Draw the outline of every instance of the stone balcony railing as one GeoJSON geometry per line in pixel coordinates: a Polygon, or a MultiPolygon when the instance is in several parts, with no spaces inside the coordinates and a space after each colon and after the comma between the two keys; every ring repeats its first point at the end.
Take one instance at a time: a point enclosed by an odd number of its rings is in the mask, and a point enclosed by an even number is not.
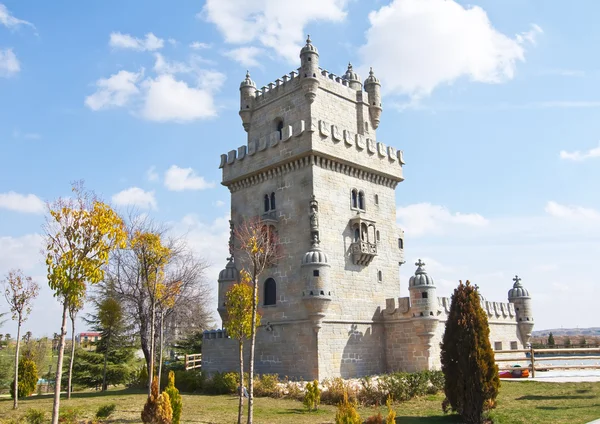
{"type": "Polygon", "coordinates": [[[356,265],[360,265],[367,266],[373,259],[377,254],[377,246],[376,244],[363,241],[358,241],[351,244],[351,248],[350,248],[353,260],[356,265]]]}
{"type": "Polygon", "coordinates": [[[261,220],[266,223],[278,223],[277,212],[276,210],[272,210],[267,212],[266,212],[261,215],[261,220]]]}

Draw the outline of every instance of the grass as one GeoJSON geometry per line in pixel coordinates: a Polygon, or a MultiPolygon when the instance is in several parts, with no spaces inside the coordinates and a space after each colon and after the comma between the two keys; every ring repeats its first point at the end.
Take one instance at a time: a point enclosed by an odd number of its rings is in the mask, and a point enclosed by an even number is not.
{"type": "MultiPolygon", "coordinates": [[[[528,382],[503,382],[498,400],[498,408],[491,414],[495,424],[542,423],[565,423],[574,424],[585,423],[600,417],[600,383],[550,383],[528,382]]],[[[127,390],[116,390],[105,393],[91,392],[75,393],[70,401],[61,399],[61,408],[75,408],[81,410],[81,419],[92,419],[100,406],[110,403],[117,404],[115,413],[105,423],[140,423],[140,413],[146,398],[145,392],[127,390]]],[[[317,413],[305,413],[301,402],[285,399],[256,398],[255,403],[255,422],[260,423],[333,423],[335,414],[335,406],[322,405],[317,413]]],[[[182,423],[231,423],[237,420],[237,398],[233,396],[184,395],[182,423]]],[[[423,397],[395,405],[399,424],[448,424],[461,422],[455,415],[444,415],[441,410],[442,394],[423,397]]],[[[20,401],[19,411],[12,411],[12,401],[7,398],[0,399],[0,422],[22,417],[29,408],[43,409],[50,413],[52,406],[52,395],[36,396],[20,401]]],[[[362,419],[377,413],[378,408],[359,408],[362,419]]],[[[385,407],[379,409],[385,416],[385,407]]]]}

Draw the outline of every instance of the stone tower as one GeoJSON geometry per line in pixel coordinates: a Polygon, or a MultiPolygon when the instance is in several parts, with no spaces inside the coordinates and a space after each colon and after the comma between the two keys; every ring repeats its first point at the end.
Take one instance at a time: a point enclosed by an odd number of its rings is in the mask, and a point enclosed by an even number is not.
{"type": "Polygon", "coordinates": [[[528,291],[521,283],[521,279],[516,275],[513,279],[514,283],[513,288],[508,293],[508,299],[510,303],[514,304],[518,326],[522,339],[524,345],[528,345],[530,341],[531,335],[533,329],[534,323],[532,312],[531,298],[528,291]]]}
{"type": "MultiPolygon", "coordinates": [[[[381,345],[384,341],[379,309],[383,299],[397,296],[400,290],[398,269],[403,260],[403,234],[396,226],[395,188],[402,179],[402,152],[377,140],[376,131],[382,115],[380,85],[372,70],[364,85],[351,65],[341,77],[320,68],[318,51],[309,38],[300,53],[300,68],[258,89],[248,73],[240,86],[240,115],[247,138],[246,144],[221,156],[222,182],[231,192],[231,220],[234,227],[246,219],[258,217],[278,235],[284,257],[260,276],[259,300],[263,324],[257,333],[257,371],[308,378],[319,378],[329,375],[354,376],[384,371],[381,345]]],[[[226,290],[238,277],[241,256],[232,243],[232,257],[219,277],[219,312],[225,319],[224,297],[226,290]]]]}

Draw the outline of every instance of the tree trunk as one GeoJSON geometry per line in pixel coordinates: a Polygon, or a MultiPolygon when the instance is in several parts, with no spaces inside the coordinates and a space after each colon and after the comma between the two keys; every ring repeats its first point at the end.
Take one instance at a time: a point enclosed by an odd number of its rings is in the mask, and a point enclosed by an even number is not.
{"type": "Polygon", "coordinates": [[[143,308],[141,309],[138,308],[138,315],[140,318],[140,338],[141,346],[146,364],[147,370],[151,369],[150,368],[150,353],[148,337],[148,324],[147,320],[144,316],[145,312],[143,308]]]}
{"type": "Polygon", "coordinates": [[[103,376],[102,390],[103,392],[107,390],[107,381],[106,377],[107,371],[107,360],[109,352],[110,346],[110,344],[111,334],[110,329],[107,334],[109,336],[107,340],[106,341],[106,348],[104,354],[103,376]]]}
{"type": "Polygon", "coordinates": [[[256,274],[256,270],[253,274],[253,293],[252,306],[251,329],[250,347],[249,370],[249,387],[248,394],[249,398],[248,405],[248,413],[247,424],[253,424],[253,388],[254,366],[254,357],[256,333],[257,298],[258,290],[258,283],[256,274]]]}
{"type": "MultiPolygon", "coordinates": [[[[18,325],[16,345],[15,358],[15,370],[14,389],[15,397],[14,395],[13,409],[18,409],[18,364],[19,360],[20,338],[20,333],[22,320],[21,319],[21,314],[19,314],[18,325]]],[[[8,343],[7,346],[8,348],[8,343]]]]}
{"type": "Polygon", "coordinates": [[[72,316],[71,320],[72,324],[72,337],[71,356],[69,366],[68,376],[67,399],[71,399],[72,385],[72,373],[74,361],[75,349],[75,320],[72,316]]]}
{"type": "Polygon", "coordinates": [[[150,349],[150,366],[148,370],[149,381],[148,386],[148,399],[151,395],[151,389],[154,373],[155,349],[155,303],[156,302],[152,301],[151,308],[151,326],[150,349]]]}
{"type": "Polygon", "coordinates": [[[239,398],[238,419],[237,424],[242,424],[243,408],[243,390],[244,386],[243,363],[243,342],[240,337],[239,343],[239,347],[240,369],[240,377],[239,398]]]}
{"type": "Polygon", "coordinates": [[[66,301],[64,301],[63,306],[63,312],[60,339],[58,349],[58,353],[57,368],[55,382],[55,389],[53,405],[52,420],[52,424],[58,424],[59,412],[60,399],[60,395],[62,372],[62,364],[64,356],[64,352],[66,331],[67,319],[68,305],[66,301]]]}
{"type": "Polygon", "coordinates": [[[164,314],[161,310],[160,322],[159,349],[160,349],[159,354],[159,364],[158,375],[159,387],[160,389],[161,379],[162,368],[163,354],[163,328],[164,314]]]}

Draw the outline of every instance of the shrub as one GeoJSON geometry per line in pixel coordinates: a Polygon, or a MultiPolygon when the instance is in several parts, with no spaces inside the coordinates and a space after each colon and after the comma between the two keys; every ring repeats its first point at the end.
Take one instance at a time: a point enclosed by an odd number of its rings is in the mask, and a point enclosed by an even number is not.
{"type": "Polygon", "coordinates": [[[307,383],[305,389],[305,394],[303,402],[308,411],[316,411],[319,406],[321,398],[321,392],[318,386],[318,381],[314,379],[313,383],[307,383]]]}
{"type": "Polygon", "coordinates": [[[283,393],[279,385],[279,379],[277,374],[264,374],[259,376],[255,376],[254,381],[254,386],[253,391],[255,396],[260,397],[268,397],[279,398],[283,397],[283,393]]]}
{"type": "Polygon", "coordinates": [[[349,384],[345,382],[341,377],[337,377],[330,379],[325,379],[322,384],[323,388],[321,395],[321,399],[323,403],[335,405],[343,401],[345,395],[350,397],[350,399],[355,400],[356,398],[356,393],[350,388],[349,384]]]}
{"type": "Polygon", "coordinates": [[[489,339],[489,327],[486,314],[480,304],[479,292],[468,280],[463,286],[462,280],[453,293],[441,349],[442,370],[445,377],[445,385],[446,405],[460,414],[462,419],[468,424],[478,424],[482,422],[484,410],[493,405],[499,388],[498,368],[495,362],[489,339]]]}
{"type": "Polygon", "coordinates": [[[108,404],[100,406],[97,411],[95,415],[97,419],[103,419],[107,418],[111,415],[113,414],[116,409],[116,404],[112,403],[113,404],[108,404]]]}
{"type": "Polygon", "coordinates": [[[367,376],[360,380],[361,387],[357,394],[357,398],[359,402],[365,405],[374,405],[381,404],[383,400],[387,396],[387,392],[385,389],[385,385],[381,384],[381,377],[379,383],[375,383],[371,377],[367,376]]]}
{"type": "Polygon", "coordinates": [[[368,417],[366,421],[365,420],[365,424],[383,424],[383,417],[381,413],[379,412],[377,413],[379,414],[368,417]]]}
{"type": "Polygon", "coordinates": [[[392,399],[389,395],[386,401],[386,405],[388,410],[388,413],[386,419],[386,424],[395,424],[396,422],[396,413],[392,406],[392,399]]]}
{"type": "MultiPolygon", "coordinates": [[[[37,385],[38,377],[37,368],[36,363],[32,360],[24,357],[19,360],[18,369],[18,397],[21,398],[27,397],[34,393],[37,385]]],[[[10,390],[11,397],[14,398],[15,395],[14,390],[14,378],[11,383],[10,390]]]]}
{"type": "Polygon", "coordinates": [[[30,409],[26,412],[25,417],[25,421],[29,424],[44,424],[46,421],[45,417],[46,415],[45,411],[37,409],[30,409]]]}
{"type": "Polygon", "coordinates": [[[238,393],[237,389],[239,385],[239,377],[238,373],[233,372],[225,373],[215,372],[212,376],[206,383],[205,388],[205,392],[212,394],[234,394],[238,393]]]}
{"type": "Polygon", "coordinates": [[[137,387],[143,388],[147,387],[149,375],[147,370],[146,365],[142,365],[139,370],[137,375],[137,379],[136,383],[137,387]]]}
{"type": "Polygon", "coordinates": [[[362,424],[362,420],[356,409],[356,403],[348,401],[348,393],[344,391],[342,401],[339,403],[335,419],[335,424],[362,424]]]}
{"type": "Polygon", "coordinates": [[[141,414],[142,422],[146,424],[172,424],[173,413],[170,402],[169,395],[164,392],[159,395],[158,382],[158,378],[154,377],[151,387],[151,394],[147,401],[141,414]]]}
{"type": "Polygon", "coordinates": [[[182,411],[182,398],[178,390],[175,386],[175,375],[174,371],[169,371],[168,378],[168,384],[165,391],[169,396],[170,402],[172,409],[172,413],[173,417],[172,422],[174,424],[179,424],[182,411]]]}
{"type": "Polygon", "coordinates": [[[428,375],[424,372],[420,372],[416,373],[409,373],[406,377],[408,394],[409,400],[417,396],[422,396],[426,394],[429,386],[429,380],[428,375]]]}
{"type": "Polygon", "coordinates": [[[81,414],[81,410],[77,408],[68,408],[61,411],[60,410],[59,419],[59,423],[68,424],[77,424],[79,419],[79,417],[81,414]]]}
{"type": "Polygon", "coordinates": [[[284,393],[286,397],[297,400],[303,400],[304,398],[300,384],[296,382],[292,381],[286,376],[283,382],[284,389],[284,393]]]}

